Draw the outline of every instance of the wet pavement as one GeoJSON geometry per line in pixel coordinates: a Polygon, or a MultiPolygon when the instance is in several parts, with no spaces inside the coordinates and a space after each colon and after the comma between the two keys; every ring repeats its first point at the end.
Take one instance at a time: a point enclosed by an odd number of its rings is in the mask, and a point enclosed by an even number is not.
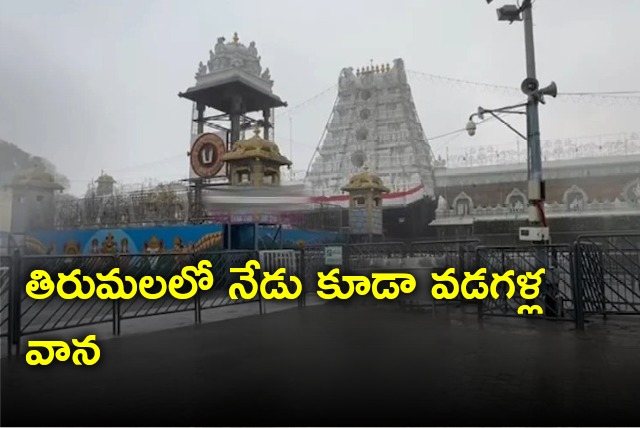
{"type": "MultiPolygon", "coordinates": [[[[180,327],[193,326],[195,322],[195,315],[193,309],[180,312],[127,319],[122,320],[120,336],[137,335],[180,327]]],[[[69,341],[73,338],[83,337],[89,334],[95,334],[102,340],[112,339],[118,337],[113,334],[113,323],[109,321],[87,327],[69,328],[51,331],[43,334],[29,334],[22,337],[21,344],[23,350],[27,346],[28,340],[62,340],[69,341]]],[[[233,319],[248,316],[253,316],[259,314],[259,306],[257,302],[252,302],[205,309],[201,311],[202,322],[207,323],[233,319]]],[[[277,312],[283,310],[289,310],[298,306],[297,302],[263,302],[263,307],[266,313],[277,312]]],[[[48,320],[56,311],[54,305],[44,306],[43,310],[37,311],[37,319],[41,321],[48,320]]],[[[7,337],[3,337],[0,343],[0,358],[8,357],[7,337]]],[[[309,294],[305,303],[310,306],[324,303],[317,296],[309,294]]],[[[45,327],[50,329],[54,326],[64,326],[66,322],[57,320],[57,322],[47,321],[45,327]]],[[[38,331],[39,323],[29,323],[28,331],[38,331]]],[[[85,321],[91,316],[84,316],[85,321]]],[[[69,315],[67,319],[73,319],[69,315]]],[[[30,321],[28,319],[22,323],[30,321]]]]}
{"type": "Polygon", "coordinates": [[[611,322],[594,326],[582,334],[573,330],[571,324],[519,319],[492,318],[479,323],[472,308],[439,310],[436,316],[423,312],[401,312],[394,308],[331,304],[288,310],[154,332],[136,334],[99,342],[102,350],[101,361],[95,367],[76,367],[67,363],[35,368],[27,365],[23,359],[2,359],[2,425],[115,426],[223,426],[287,426],[348,425],[461,426],[598,425],[602,426],[637,425],[636,409],[640,392],[640,323],[636,320],[611,322]]]}

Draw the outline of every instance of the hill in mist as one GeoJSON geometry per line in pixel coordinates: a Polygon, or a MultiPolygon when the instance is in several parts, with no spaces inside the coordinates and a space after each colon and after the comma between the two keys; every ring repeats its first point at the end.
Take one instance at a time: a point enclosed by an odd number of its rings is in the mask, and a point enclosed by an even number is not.
{"type": "Polygon", "coordinates": [[[32,155],[24,151],[17,146],[4,140],[0,140],[0,185],[6,185],[10,184],[15,174],[21,170],[31,167],[36,160],[40,160],[43,164],[48,172],[53,175],[57,183],[61,185],[66,189],[69,187],[69,181],[67,177],[59,173],[54,165],[46,159],[41,157],[32,155]]]}

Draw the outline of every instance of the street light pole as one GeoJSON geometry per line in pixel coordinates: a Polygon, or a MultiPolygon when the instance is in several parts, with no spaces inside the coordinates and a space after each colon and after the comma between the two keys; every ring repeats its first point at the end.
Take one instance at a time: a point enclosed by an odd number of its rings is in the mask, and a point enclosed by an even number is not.
{"type": "MultiPolygon", "coordinates": [[[[528,168],[529,227],[520,229],[520,239],[530,241],[535,245],[536,269],[549,267],[547,250],[545,246],[550,242],[549,230],[544,211],[544,203],[545,195],[542,168],[542,157],[540,139],[539,112],[539,103],[544,103],[544,96],[549,95],[553,97],[557,96],[557,88],[554,82],[544,88],[539,88],[536,72],[532,9],[533,0],[523,0],[521,6],[509,5],[497,9],[499,21],[524,21],[527,76],[521,86],[522,91],[528,98],[526,103],[528,168]]],[[[555,290],[551,290],[545,274],[543,293],[545,301],[545,313],[552,315],[558,315],[558,308],[554,301],[555,290]]],[[[474,127],[468,124],[467,130],[475,133],[474,127]]],[[[489,5],[494,0],[486,0],[489,5]]]]}
{"type": "MultiPolygon", "coordinates": [[[[544,198],[540,133],[539,118],[539,97],[535,94],[529,95],[526,109],[527,113],[527,128],[528,164],[529,195],[530,205],[529,222],[532,227],[547,226],[544,211],[544,198]]],[[[537,82],[533,28],[532,5],[531,0],[525,0],[522,6],[525,35],[525,41],[527,76],[527,80],[537,82]]],[[[536,269],[545,268],[549,266],[547,249],[544,245],[548,244],[550,237],[543,241],[538,243],[535,253],[536,269]]],[[[557,315],[557,308],[553,303],[553,293],[545,274],[543,283],[545,300],[544,304],[547,315],[557,315]]]]}
{"type": "MultiPolygon", "coordinates": [[[[544,96],[549,95],[553,97],[557,96],[557,88],[554,82],[544,88],[540,88],[536,73],[532,10],[533,0],[524,0],[520,6],[512,5],[503,6],[497,10],[499,20],[511,22],[524,20],[527,75],[521,86],[522,91],[528,97],[526,105],[527,129],[528,174],[529,218],[530,227],[520,229],[520,239],[544,244],[549,242],[549,231],[544,212],[544,202],[545,196],[542,172],[542,157],[540,140],[539,117],[538,107],[540,103],[544,103],[544,96]]],[[[494,0],[487,0],[488,4],[494,0]]]]}
{"type": "MultiPolygon", "coordinates": [[[[529,219],[532,225],[538,225],[545,222],[544,217],[544,195],[542,191],[543,176],[542,175],[542,159],[540,139],[539,116],[539,97],[534,94],[528,96],[527,111],[528,175],[530,199],[530,203],[535,209],[530,214],[529,219]]],[[[531,81],[537,81],[534,44],[533,30],[532,7],[531,0],[525,0],[522,6],[525,34],[526,63],[527,69],[527,78],[531,81]]]]}

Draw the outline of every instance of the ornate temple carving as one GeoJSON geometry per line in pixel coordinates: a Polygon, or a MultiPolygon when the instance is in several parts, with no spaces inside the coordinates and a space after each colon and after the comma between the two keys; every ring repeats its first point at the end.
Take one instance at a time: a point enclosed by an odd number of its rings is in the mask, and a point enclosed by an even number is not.
{"type": "Polygon", "coordinates": [[[261,58],[258,54],[256,43],[252,41],[246,46],[240,42],[238,35],[235,33],[232,41],[227,43],[225,37],[218,38],[213,50],[209,50],[209,58],[206,64],[200,62],[196,76],[196,81],[208,81],[211,76],[231,70],[238,69],[258,78],[265,86],[271,89],[273,84],[268,67],[264,72],[262,71],[261,58]]]}
{"type": "Polygon", "coordinates": [[[622,193],[622,198],[634,204],[640,205],[640,178],[637,178],[626,185],[622,193]]]}
{"type": "Polygon", "coordinates": [[[198,70],[195,77],[196,77],[197,80],[198,78],[207,74],[207,65],[206,67],[202,61],[199,64],[198,70]]]}
{"type": "MultiPolygon", "coordinates": [[[[578,159],[633,155],[640,154],[640,136],[637,132],[610,137],[599,136],[562,140],[546,140],[541,143],[544,162],[578,159]]],[[[450,168],[463,167],[518,164],[527,162],[526,144],[514,142],[508,145],[476,147],[465,149],[460,153],[450,153],[446,158],[446,166],[450,168]]]]}
{"type": "Polygon", "coordinates": [[[462,216],[468,215],[472,213],[472,210],[474,206],[471,198],[465,192],[461,192],[453,201],[452,206],[455,211],[455,215],[462,216]]]}
{"type": "Polygon", "coordinates": [[[520,189],[516,188],[509,193],[505,199],[505,205],[511,208],[512,212],[523,212],[526,210],[528,203],[528,198],[520,189]]]}
{"type": "Polygon", "coordinates": [[[574,211],[584,211],[585,206],[588,202],[588,197],[586,192],[581,188],[573,184],[563,195],[563,203],[567,205],[569,210],[574,211]]]}
{"type": "Polygon", "coordinates": [[[355,75],[352,67],[347,67],[342,70],[339,80],[339,87],[340,91],[350,91],[355,83],[357,79],[356,75],[355,75]]]}

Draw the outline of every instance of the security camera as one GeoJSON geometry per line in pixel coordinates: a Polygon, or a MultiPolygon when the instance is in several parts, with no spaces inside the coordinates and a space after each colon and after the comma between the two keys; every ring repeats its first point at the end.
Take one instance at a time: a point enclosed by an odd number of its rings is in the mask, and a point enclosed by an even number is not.
{"type": "Polygon", "coordinates": [[[466,130],[469,135],[470,136],[474,136],[476,132],[477,125],[476,124],[473,120],[469,120],[466,126],[466,130]]]}

